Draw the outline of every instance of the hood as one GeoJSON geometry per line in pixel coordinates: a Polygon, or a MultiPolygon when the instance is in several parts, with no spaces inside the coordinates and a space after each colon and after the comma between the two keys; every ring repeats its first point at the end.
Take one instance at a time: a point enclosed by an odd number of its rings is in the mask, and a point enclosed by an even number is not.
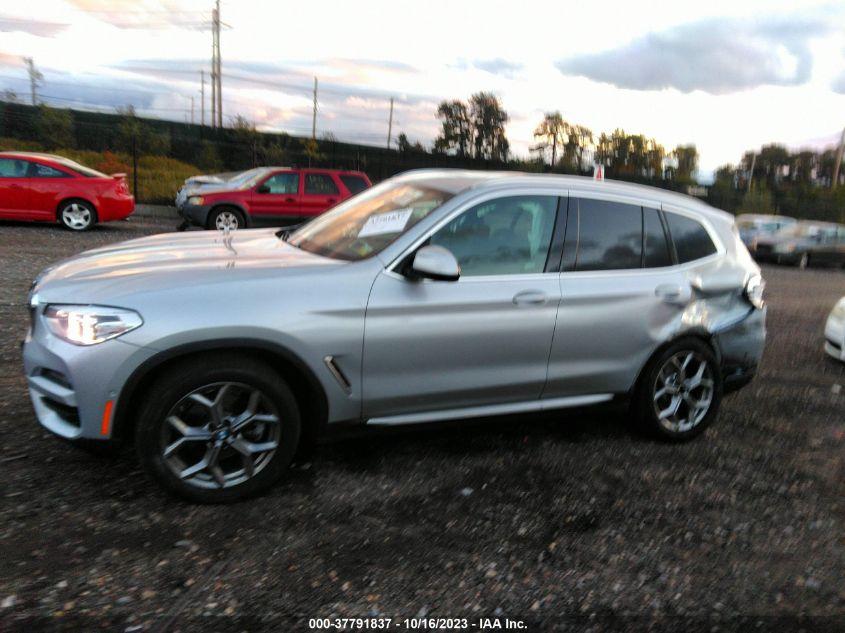
{"type": "Polygon", "coordinates": [[[41,297],[54,301],[92,302],[105,296],[112,297],[162,288],[172,288],[179,285],[216,284],[233,281],[242,282],[248,279],[344,265],[341,261],[323,257],[293,247],[276,236],[277,229],[246,229],[225,235],[217,231],[196,231],[180,233],[166,233],[128,241],[88,251],[49,267],[35,280],[34,289],[41,297]]]}

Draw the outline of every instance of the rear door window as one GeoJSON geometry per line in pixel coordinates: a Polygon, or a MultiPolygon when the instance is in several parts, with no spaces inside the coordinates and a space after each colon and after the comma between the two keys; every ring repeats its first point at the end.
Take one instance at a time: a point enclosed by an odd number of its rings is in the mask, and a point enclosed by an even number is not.
{"type": "Polygon", "coordinates": [[[31,166],[29,176],[33,178],[65,178],[70,177],[69,174],[49,166],[38,163],[31,163],[31,166]]]}
{"type": "Polygon", "coordinates": [[[696,220],[671,212],[666,212],[665,215],[671,237],[675,247],[679,263],[685,263],[706,257],[718,252],[706,229],[696,220]]]}
{"type": "Polygon", "coordinates": [[[305,194],[318,195],[334,195],[339,194],[339,190],[336,184],[329,174],[306,174],[305,179],[305,194]]]}
{"type": "Polygon", "coordinates": [[[657,210],[649,208],[643,208],[643,266],[646,268],[672,266],[671,252],[662,223],[657,210]]]}
{"type": "Polygon", "coordinates": [[[353,175],[346,175],[342,174],[339,177],[346,188],[354,195],[368,188],[368,185],[365,179],[359,176],[353,175]]]}
{"type": "Polygon", "coordinates": [[[640,206],[608,201],[581,198],[574,200],[578,219],[578,245],[574,270],[579,271],[633,269],[640,268],[642,260],[642,211],[640,206]]]}

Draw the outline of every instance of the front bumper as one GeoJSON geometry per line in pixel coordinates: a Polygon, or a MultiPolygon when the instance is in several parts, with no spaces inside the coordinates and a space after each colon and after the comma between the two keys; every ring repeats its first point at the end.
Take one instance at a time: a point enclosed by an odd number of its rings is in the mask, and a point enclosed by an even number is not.
{"type": "Polygon", "coordinates": [[[825,339],[824,349],[826,353],[840,361],[845,361],[845,319],[836,318],[834,315],[830,315],[826,323],[824,335],[825,339]]]}
{"type": "Polygon", "coordinates": [[[39,319],[44,306],[39,306],[35,311],[32,325],[22,345],[23,363],[31,400],[39,423],[49,431],[68,440],[108,440],[112,438],[113,416],[123,386],[135,368],[153,355],[154,351],[114,339],[93,346],[77,346],[53,336],[39,319]]]}
{"type": "Polygon", "coordinates": [[[187,221],[191,223],[202,227],[206,226],[211,207],[208,205],[196,205],[184,204],[178,207],[179,214],[187,221]]]}
{"type": "Polygon", "coordinates": [[[719,350],[725,393],[733,392],[748,384],[753,378],[762,359],[765,344],[767,307],[760,309],[751,309],[745,317],[737,322],[715,333],[714,339],[719,350]]]}

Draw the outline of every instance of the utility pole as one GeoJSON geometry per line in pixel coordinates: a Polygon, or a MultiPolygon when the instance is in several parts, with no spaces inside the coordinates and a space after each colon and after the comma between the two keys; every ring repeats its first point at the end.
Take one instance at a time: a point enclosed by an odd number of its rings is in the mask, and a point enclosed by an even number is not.
{"type": "Polygon", "coordinates": [[[190,120],[192,126],[194,123],[194,96],[190,96],[191,104],[191,115],[190,120]]]}
{"type": "Polygon", "coordinates": [[[843,157],[843,152],[845,149],[845,127],[843,129],[836,157],[831,185],[831,189],[835,189],[838,185],[840,169],[843,157]]]}
{"type": "Polygon", "coordinates": [[[387,148],[389,151],[391,142],[392,130],[393,119],[394,103],[394,99],[392,96],[390,99],[389,126],[388,127],[387,144],[387,148]]]}
{"type": "Polygon", "coordinates": [[[747,190],[750,192],[752,187],[754,172],[756,161],[756,152],[752,156],[752,160],[749,177],[747,190]]]}
{"type": "Polygon", "coordinates": [[[205,126],[205,74],[204,70],[201,70],[201,101],[200,105],[201,115],[201,126],[205,126]]]}
{"type": "Polygon", "coordinates": [[[318,102],[318,81],[316,76],[314,77],[313,100],[312,127],[312,140],[316,140],[316,122],[318,102]]]}
{"type": "Polygon", "coordinates": [[[217,88],[216,75],[216,63],[215,65],[216,48],[214,41],[215,36],[213,32],[212,62],[211,63],[211,119],[210,123],[212,128],[215,128],[217,120],[216,115],[216,92],[217,88]]]}
{"type": "Polygon", "coordinates": [[[43,78],[43,74],[36,69],[33,58],[31,57],[23,57],[25,62],[30,81],[31,95],[31,102],[33,106],[37,105],[37,90],[43,78]]]}
{"type": "Polygon", "coordinates": [[[223,128],[222,88],[222,69],[221,52],[220,31],[221,27],[220,14],[220,0],[216,0],[216,4],[214,12],[214,22],[216,49],[216,75],[217,87],[216,91],[217,103],[217,127],[223,128]]]}

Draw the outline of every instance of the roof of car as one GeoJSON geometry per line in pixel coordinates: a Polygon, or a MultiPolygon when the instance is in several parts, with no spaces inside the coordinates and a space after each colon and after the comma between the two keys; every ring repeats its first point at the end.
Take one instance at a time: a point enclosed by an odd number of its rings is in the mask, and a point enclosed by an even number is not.
{"type": "Polygon", "coordinates": [[[0,151],[0,156],[10,157],[31,158],[39,158],[57,161],[67,161],[71,160],[58,155],[39,152],[17,151],[0,151]]]}
{"type": "Polygon", "coordinates": [[[535,174],[523,172],[499,171],[477,171],[453,169],[422,169],[403,173],[398,178],[406,180],[415,180],[424,181],[433,186],[455,194],[471,189],[476,190],[491,189],[503,187],[539,187],[557,186],[592,192],[651,199],[656,202],[669,204],[700,212],[712,217],[733,222],[735,216],[713,207],[691,196],[655,187],[614,180],[597,180],[591,177],[551,174],[535,174]]]}

